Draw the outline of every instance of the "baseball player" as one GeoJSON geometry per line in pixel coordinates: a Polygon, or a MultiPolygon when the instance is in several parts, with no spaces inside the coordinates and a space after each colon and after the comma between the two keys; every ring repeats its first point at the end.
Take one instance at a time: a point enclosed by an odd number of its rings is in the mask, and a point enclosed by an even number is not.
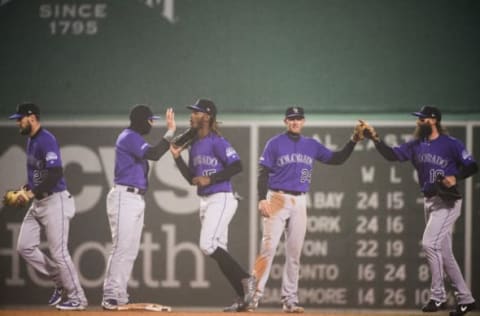
{"type": "Polygon", "coordinates": [[[107,197],[107,213],[112,236],[112,247],[107,266],[103,288],[103,294],[102,307],[107,310],[116,310],[122,305],[129,303],[129,296],[127,292],[127,286],[140,245],[144,219],[145,202],[144,197],[148,187],[148,177],[149,166],[148,161],[158,161],[163,154],[169,150],[171,140],[174,135],[176,127],[173,110],[170,108],[166,110],[166,119],[167,131],[158,144],[154,146],[147,143],[143,136],[149,133],[155,120],[160,118],[154,115],[149,107],[145,105],[135,105],[130,112],[130,125],[120,133],[116,141],[115,152],[114,184],[107,197]]]}
{"type": "Polygon", "coordinates": [[[16,121],[21,134],[29,137],[26,145],[28,182],[25,186],[28,195],[33,201],[23,220],[18,239],[17,249],[19,253],[34,269],[47,276],[55,283],[55,289],[47,304],[62,310],[84,310],[88,304],[68,249],[68,240],[70,220],[75,214],[74,199],[67,190],[63,172],[61,156],[58,144],[54,135],[40,125],[40,110],[38,106],[32,103],[24,103],[17,106],[17,112],[8,118],[16,121]],[[48,246],[50,257],[39,249],[41,229],[44,230],[48,246]]]}
{"type": "Polygon", "coordinates": [[[216,261],[220,269],[235,291],[238,297],[232,306],[227,307],[224,311],[243,311],[253,298],[255,279],[244,270],[229,253],[227,249],[228,235],[228,227],[236,211],[238,204],[237,200],[232,192],[231,178],[242,170],[241,162],[238,154],[228,141],[220,135],[216,118],[217,111],[215,105],[211,100],[199,99],[196,103],[187,107],[192,110],[190,121],[191,127],[197,129],[196,139],[194,139],[189,150],[189,161],[187,166],[180,153],[185,148],[172,146],[171,151],[180,172],[189,183],[198,187],[197,192],[200,197],[200,213],[201,227],[199,244],[202,251],[216,261]]]}
{"type": "Polygon", "coordinates": [[[287,131],[279,134],[268,140],[260,158],[258,182],[258,207],[263,220],[263,233],[260,253],[257,258],[254,267],[253,274],[258,281],[254,298],[247,309],[252,310],[257,309],[259,300],[263,295],[277,247],[284,231],[285,233],[285,261],[281,292],[284,313],[304,313],[304,308],[298,305],[298,285],[300,260],[306,229],[307,218],[306,195],[310,187],[313,165],[316,160],[326,164],[335,165],[341,164],[346,161],[352,152],[357,141],[361,140],[360,130],[356,128],[351,140],[339,152],[332,152],[316,140],[301,134],[305,122],[304,109],[296,106],[286,109],[284,121],[287,131]]]}
{"type": "Polygon", "coordinates": [[[444,285],[444,279],[447,274],[456,291],[457,306],[455,310],[450,312],[450,316],[458,316],[463,315],[475,308],[474,299],[464,280],[452,251],[452,229],[461,212],[462,199],[456,188],[457,182],[473,175],[479,169],[476,162],[458,139],[448,136],[441,124],[442,115],[439,109],[433,106],[423,106],[419,112],[412,113],[417,119],[413,140],[396,147],[390,147],[381,141],[374,128],[367,124],[365,131],[365,136],[373,140],[377,149],[386,160],[393,161],[411,161],[418,174],[419,184],[424,197],[424,212],[426,224],[422,239],[422,244],[431,272],[431,290],[429,302],[422,308],[422,312],[434,312],[446,309],[447,296],[444,285]]]}

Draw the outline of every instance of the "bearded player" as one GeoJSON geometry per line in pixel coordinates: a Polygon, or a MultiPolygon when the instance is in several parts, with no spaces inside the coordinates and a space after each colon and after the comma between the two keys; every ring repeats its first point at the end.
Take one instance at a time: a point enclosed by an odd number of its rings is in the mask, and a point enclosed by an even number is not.
{"type": "Polygon", "coordinates": [[[233,312],[244,311],[253,298],[255,279],[248,274],[236,261],[227,250],[228,234],[228,227],[236,211],[238,204],[237,200],[232,192],[231,178],[242,170],[241,162],[238,154],[228,141],[220,135],[216,118],[217,110],[215,105],[211,100],[199,99],[196,103],[187,107],[192,111],[190,120],[192,128],[197,130],[196,137],[193,141],[189,150],[189,161],[187,165],[180,154],[184,147],[176,147],[172,145],[170,150],[183,177],[191,184],[197,186],[197,193],[200,197],[200,218],[201,222],[200,241],[200,247],[202,251],[216,261],[220,269],[235,291],[238,297],[232,305],[223,310],[233,312]]]}
{"type": "Polygon", "coordinates": [[[422,244],[431,272],[431,289],[429,302],[422,308],[422,312],[434,312],[446,309],[447,296],[444,284],[445,275],[449,278],[455,290],[457,305],[455,310],[450,312],[450,316],[461,316],[474,309],[475,305],[474,299],[463,277],[452,251],[452,232],[454,224],[461,214],[462,199],[457,190],[457,183],[473,175],[478,169],[478,165],[459,140],[447,135],[441,124],[442,115],[439,109],[433,106],[423,106],[419,112],[411,113],[418,118],[413,140],[396,147],[390,147],[381,140],[373,127],[366,125],[365,136],[373,140],[377,149],[384,158],[390,161],[411,161],[418,174],[419,184],[424,197],[424,212],[426,224],[422,239],[422,244]]]}
{"type": "Polygon", "coordinates": [[[298,288],[300,259],[306,232],[307,217],[306,194],[309,190],[312,176],[313,164],[317,161],[331,165],[343,164],[351,154],[357,142],[364,137],[358,124],[350,141],[338,152],[333,152],[314,139],[301,134],[305,122],[304,109],[300,107],[289,107],[286,111],[284,121],[287,131],[273,137],[268,141],[260,158],[258,182],[258,207],[263,220],[263,233],[260,253],[255,262],[253,274],[257,279],[256,292],[248,310],[255,310],[258,306],[258,301],[263,295],[277,247],[283,233],[285,233],[285,263],[282,281],[281,295],[283,306],[283,311],[287,313],[304,313],[304,308],[299,305],[298,296],[298,288]]]}
{"type": "Polygon", "coordinates": [[[55,289],[49,300],[48,304],[62,310],[84,310],[88,304],[68,249],[68,240],[70,221],[76,212],[73,198],[67,190],[63,172],[62,163],[59,146],[54,135],[40,125],[40,110],[38,106],[32,103],[19,104],[16,113],[8,118],[15,119],[22,135],[28,136],[26,152],[27,156],[27,173],[28,179],[27,194],[33,201],[23,220],[18,239],[17,249],[21,256],[36,270],[45,275],[49,276],[55,285],[55,289]],[[46,255],[39,247],[42,228],[44,230],[50,255],[46,255]]]}

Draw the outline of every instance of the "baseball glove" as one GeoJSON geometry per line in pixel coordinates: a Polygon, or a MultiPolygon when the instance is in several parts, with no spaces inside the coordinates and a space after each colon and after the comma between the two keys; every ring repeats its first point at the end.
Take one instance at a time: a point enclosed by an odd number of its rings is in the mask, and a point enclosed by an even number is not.
{"type": "Polygon", "coordinates": [[[365,125],[363,121],[361,120],[359,120],[355,127],[352,135],[351,138],[353,142],[358,142],[364,139],[364,135],[365,125]]]}
{"type": "Polygon", "coordinates": [[[193,141],[197,134],[197,129],[191,127],[186,130],[180,134],[174,137],[171,142],[174,146],[179,147],[183,147],[187,146],[193,141]]]}
{"type": "Polygon", "coordinates": [[[376,142],[380,141],[379,135],[378,134],[374,128],[374,127],[367,123],[367,122],[360,120],[359,121],[363,127],[363,135],[367,138],[372,140],[376,142]]]}
{"type": "Polygon", "coordinates": [[[439,175],[436,177],[435,188],[437,194],[440,198],[446,202],[459,200],[463,196],[459,193],[456,185],[450,187],[446,187],[443,183],[442,181],[444,177],[445,176],[439,175]]]}
{"type": "Polygon", "coordinates": [[[3,204],[6,206],[11,206],[19,208],[25,207],[30,201],[30,199],[25,189],[19,189],[17,190],[7,190],[3,198],[3,204]]]}

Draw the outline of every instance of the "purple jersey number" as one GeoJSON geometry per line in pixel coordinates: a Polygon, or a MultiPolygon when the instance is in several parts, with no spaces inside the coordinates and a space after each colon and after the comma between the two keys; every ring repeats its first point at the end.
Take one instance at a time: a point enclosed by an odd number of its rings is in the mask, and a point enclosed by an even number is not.
{"type": "MultiPolygon", "coordinates": [[[[227,166],[236,161],[240,160],[239,156],[235,150],[226,139],[211,132],[209,135],[194,142],[191,147],[189,153],[190,157],[189,162],[189,168],[194,177],[199,176],[208,176],[214,173],[217,173],[222,170],[227,166]]],[[[222,181],[202,188],[198,187],[198,195],[208,195],[219,192],[232,192],[232,186],[230,181],[222,181]]]]}

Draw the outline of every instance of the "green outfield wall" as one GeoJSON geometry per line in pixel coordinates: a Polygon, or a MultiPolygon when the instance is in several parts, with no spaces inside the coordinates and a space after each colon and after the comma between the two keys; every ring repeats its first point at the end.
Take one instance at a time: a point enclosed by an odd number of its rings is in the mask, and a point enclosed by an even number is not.
{"type": "Polygon", "coordinates": [[[176,106],[179,114],[187,113],[183,106],[200,97],[212,97],[225,113],[246,114],[262,114],[277,113],[289,104],[303,105],[309,113],[405,113],[425,103],[437,104],[446,112],[468,116],[480,111],[480,1],[466,0],[206,0],[0,0],[0,115],[7,115],[16,104],[26,100],[36,102],[52,117],[88,117],[122,115],[135,103],[147,103],[163,111],[166,106],[176,106]]]}

